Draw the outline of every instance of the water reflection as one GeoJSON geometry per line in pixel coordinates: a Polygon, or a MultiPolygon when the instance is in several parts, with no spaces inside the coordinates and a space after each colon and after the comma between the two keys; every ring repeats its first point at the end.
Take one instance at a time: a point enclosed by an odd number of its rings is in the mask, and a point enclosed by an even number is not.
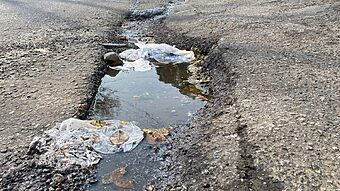
{"type": "MultiPolygon", "coordinates": [[[[159,77],[159,81],[163,82],[167,84],[171,84],[171,85],[179,90],[181,94],[188,96],[192,98],[197,98],[198,95],[203,96],[208,99],[211,96],[207,95],[206,90],[203,90],[198,88],[194,85],[188,82],[188,80],[191,75],[191,74],[188,70],[189,63],[183,63],[181,64],[159,64],[156,66],[156,70],[157,74],[159,77]]],[[[109,76],[113,77],[117,76],[120,71],[118,70],[113,69],[109,68],[107,72],[109,76]]]]}
{"type": "Polygon", "coordinates": [[[201,98],[204,97],[204,98],[209,99],[210,95],[206,93],[206,90],[198,89],[195,85],[188,82],[189,77],[192,75],[188,70],[189,63],[184,63],[182,64],[173,64],[159,65],[159,67],[157,67],[157,73],[159,76],[159,80],[165,83],[168,83],[177,88],[178,88],[181,94],[186,95],[193,98],[197,98],[198,95],[200,99],[201,98]]]}
{"type": "MultiPolygon", "coordinates": [[[[159,128],[168,127],[173,124],[184,123],[189,119],[191,115],[204,105],[204,102],[195,98],[203,93],[193,85],[187,82],[190,74],[187,70],[188,64],[178,64],[176,65],[162,65],[155,67],[150,71],[145,72],[123,71],[118,71],[109,69],[103,78],[93,106],[89,118],[101,120],[106,119],[116,119],[130,121],[135,121],[140,128],[159,128]]],[[[123,153],[118,153],[114,155],[105,155],[98,167],[98,174],[100,176],[120,167],[125,166],[128,171],[125,178],[135,180],[138,184],[131,190],[144,190],[145,185],[150,181],[155,170],[159,164],[153,160],[154,147],[150,147],[144,140],[138,147],[131,152],[123,153]]],[[[99,182],[89,189],[95,191],[112,190],[124,190],[112,185],[104,185],[99,182]]]]}

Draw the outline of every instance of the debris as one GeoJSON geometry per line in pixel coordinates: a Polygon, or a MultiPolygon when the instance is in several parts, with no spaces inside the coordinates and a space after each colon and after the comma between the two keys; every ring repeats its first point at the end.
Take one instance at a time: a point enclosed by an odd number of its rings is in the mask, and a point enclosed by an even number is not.
{"type": "Polygon", "coordinates": [[[105,48],[107,49],[120,48],[126,47],[128,48],[132,48],[134,49],[139,48],[135,45],[133,44],[135,43],[130,43],[126,42],[128,43],[104,43],[100,44],[105,48]]]}
{"type": "Polygon", "coordinates": [[[110,154],[118,152],[127,152],[135,148],[144,138],[142,130],[131,122],[124,122],[117,120],[98,121],[92,120],[81,120],[70,118],[57,125],[51,129],[45,132],[45,137],[36,137],[32,142],[28,151],[28,153],[41,153],[39,163],[44,164],[53,164],[56,160],[57,164],[57,168],[63,168],[69,165],[76,164],[85,167],[92,166],[100,162],[101,156],[97,153],[110,154]]]}
{"type": "Polygon", "coordinates": [[[103,47],[109,49],[110,48],[121,47],[125,47],[128,45],[124,43],[103,43],[100,45],[105,46],[103,47]]]}
{"type": "Polygon", "coordinates": [[[124,40],[125,41],[129,39],[124,35],[121,35],[119,34],[115,36],[115,39],[118,40],[124,40]]]}
{"type": "Polygon", "coordinates": [[[120,130],[116,130],[112,135],[110,138],[111,143],[114,145],[121,145],[125,143],[129,138],[128,134],[125,132],[120,130]]]}
{"type": "Polygon", "coordinates": [[[149,185],[146,185],[145,190],[148,191],[154,191],[155,190],[155,186],[151,184],[147,184],[149,185]]]}
{"type": "Polygon", "coordinates": [[[160,63],[166,64],[173,63],[188,63],[196,59],[193,51],[180,50],[174,47],[167,44],[158,44],[152,43],[148,44],[140,43],[136,43],[134,44],[140,48],[138,49],[131,49],[124,51],[118,55],[123,59],[125,59],[130,61],[134,61],[141,58],[144,59],[148,60],[153,59],[160,63]]]}
{"type": "Polygon", "coordinates": [[[103,184],[109,184],[113,183],[117,186],[121,188],[127,188],[125,189],[131,188],[134,186],[135,182],[134,180],[128,180],[123,178],[124,174],[128,171],[126,171],[126,167],[120,167],[107,174],[103,176],[102,181],[103,184]]]}
{"type": "Polygon", "coordinates": [[[123,63],[123,62],[120,58],[117,53],[113,52],[108,52],[110,53],[106,53],[104,56],[104,61],[110,66],[115,66],[122,65],[123,63]]]}
{"type": "Polygon", "coordinates": [[[41,149],[46,146],[48,139],[39,137],[34,137],[32,142],[30,144],[28,149],[26,153],[29,155],[38,154],[42,153],[44,150],[45,149],[41,149]]]}
{"type": "Polygon", "coordinates": [[[209,98],[203,95],[200,95],[200,94],[195,97],[198,99],[204,101],[209,101],[209,98]]]}
{"type": "Polygon", "coordinates": [[[124,59],[128,61],[134,61],[140,59],[142,57],[141,52],[139,49],[130,49],[126,50],[122,52],[119,54],[120,58],[124,59]]]}
{"type": "Polygon", "coordinates": [[[58,174],[54,174],[52,178],[53,182],[55,182],[57,184],[61,183],[65,178],[62,174],[56,173],[58,174]]]}
{"type": "Polygon", "coordinates": [[[118,70],[126,70],[133,69],[134,71],[143,72],[151,70],[152,68],[149,61],[147,60],[142,59],[138,59],[138,60],[132,62],[124,61],[124,65],[123,66],[119,66],[113,67],[111,68],[118,70]]]}
{"type": "Polygon", "coordinates": [[[96,120],[92,120],[88,122],[90,123],[90,124],[94,126],[101,127],[105,126],[106,125],[110,125],[104,121],[96,120]]]}
{"type": "Polygon", "coordinates": [[[127,13],[127,18],[135,20],[141,20],[151,18],[160,15],[164,14],[166,10],[165,7],[157,7],[159,8],[155,8],[143,10],[132,10],[127,13]]]}
{"type": "Polygon", "coordinates": [[[170,128],[162,128],[160,129],[143,129],[144,134],[145,138],[148,142],[148,143],[153,145],[156,144],[156,141],[160,141],[165,142],[168,140],[166,136],[169,135],[169,134],[171,130],[170,128]]]}
{"type": "Polygon", "coordinates": [[[174,47],[167,44],[156,44],[152,43],[148,44],[136,43],[136,44],[140,49],[142,51],[142,55],[147,59],[153,59],[160,63],[166,64],[173,63],[188,63],[196,59],[193,51],[180,50],[174,47]]]}
{"type": "Polygon", "coordinates": [[[45,49],[35,49],[32,51],[37,52],[38,52],[42,54],[45,54],[49,52],[49,50],[45,49]]]}

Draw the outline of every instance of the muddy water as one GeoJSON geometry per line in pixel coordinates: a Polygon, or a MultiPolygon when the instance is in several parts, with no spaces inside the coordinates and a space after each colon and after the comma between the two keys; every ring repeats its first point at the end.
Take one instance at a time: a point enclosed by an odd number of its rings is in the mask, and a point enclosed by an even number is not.
{"type": "MultiPolygon", "coordinates": [[[[192,75],[188,72],[188,64],[159,64],[152,62],[153,66],[151,71],[144,72],[108,70],[107,75],[104,76],[91,111],[90,118],[102,120],[107,119],[116,119],[130,121],[135,121],[140,128],[161,128],[175,126],[178,124],[186,123],[195,112],[204,105],[204,101],[207,97],[205,92],[197,88],[188,82],[188,78],[192,75]]],[[[120,167],[126,167],[127,172],[124,176],[125,179],[134,180],[135,184],[130,190],[144,190],[146,185],[152,181],[155,170],[158,168],[161,159],[156,154],[162,144],[154,145],[150,145],[144,140],[131,152],[108,155],[103,156],[103,160],[99,164],[97,169],[99,182],[93,185],[89,190],[99,191],[108,190],[125,190],[113,184],[105,185],[100,182],[103,176],[120,167]]],[[[171,4],[165,8],[168,9],[162,15],[158,15],[152,18],[140,21],[128,21],[122,25],[122,35],[127,37],[127,41],[131,43],[140,42],[154,42],[154,39],[148,35],[149,27],[153,22],[166,16],[173,5],[171,4]]],[[[134,9],[133,3],[131,9],[134,9]]]]}
{"type": "MultiPolygon", "coordinates": [[[[90,118],[95,119],[117,119],[129,121],[135,121],[140,128],[158,128],[169,127],[174,124],[185,123],[195,111],[204,105],[204,101],[197,98],[202,98],[202,91],[198,89],[187,81],[190,74],[187,70],[188,64],[174,64],[162,65],[154,65],[153,70],[145,72],[123,71],[109,70],[102,80],[92,111],[90,118]]],[[[136,183],[132,190],[144,190],[145,185],[149,183],[152,179],[153,171],[158,167],[159,159],[154,155],[160,145],[150,145],[144,140],[138,147],[130,152],[103,156],[98,168],[98,178],[99,180],[106,174],[119,167],[126,167],[127,172],[124,177],[128,179],[133,179],[136,183]]],[[[99,182],[92,186],[90,190],[121,190],[117,187],[114,184],[104,185],[99,182]]]]}

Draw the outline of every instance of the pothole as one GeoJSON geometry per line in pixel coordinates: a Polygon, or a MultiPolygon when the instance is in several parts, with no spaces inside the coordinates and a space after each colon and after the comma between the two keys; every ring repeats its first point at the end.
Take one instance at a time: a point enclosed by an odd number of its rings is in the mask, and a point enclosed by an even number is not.
{"type": "MultiPolygon", "coordinates": [[[[163,128],[173,128],[178,124],[187,123],[190,118],[198,109],[202,107],[209,98],[209,92],[204,87],[192,83],[190,78],[192,74],[188,69],[192,63],[166,64],[162,64],[153,60],[151,63],[151,70],[141,72],[131,69],[126,71],[124,70],[108,69],[107,73],[103,78],[94,102],[90,112],[89,119],[104,120],[113,119],[117,119],[125,121],[134,121],[141,129],[150,128],[158,129],[163,128]]],[[[152,185],[153,176],[163,159],[155,154],[165,143],[151,144],[144,140],[133,150],[125,153],[117,153],[110,155],[104,155],[97,169],[97,177],[99,181],[91,186],[89,190],[122,190],[127,187],[131,190],[145,190],[147,185],[152,185]],[[126,184],[121,185],[122,181],[126,184]]],[[[147,10],[147,12],[135,11],[140,16],[132,18],[143,18],[138,20],[128,21],[123,24],[123,32],[119,36],[123,41],[110,43],[113,47],[106,46],[120,52],[128,47],[132,47],[135,42],[152,43],[157,43],[151,35],[149,36],[147,31],[153,19],[162,18],[165,13],[163,9],[158,9],[155,11],[147,10]],[[155,17],[150,18],[150,14],[155,12],[155,17]]]]}

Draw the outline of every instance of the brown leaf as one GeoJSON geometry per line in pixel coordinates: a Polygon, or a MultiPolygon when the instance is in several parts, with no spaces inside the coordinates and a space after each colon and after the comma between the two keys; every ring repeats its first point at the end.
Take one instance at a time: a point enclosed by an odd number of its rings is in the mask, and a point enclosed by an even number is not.
{"type": "Polygon", "coordinates": [[[170,132],[171,129],[169,128],[162,128],[160,129],[143,129],[144,134],[145,138],[148,142],[148,143],[153,145],[156,144],[156,141],[160,141],[164,142],[167,141],[167,137],[166,137],[170,132]]]}
{"type": "Polygon", "coordinates": [[[107,125],[107,123],[103,121],[95,120],[91,120],[89,123],[94,126],[98,127],[102,127],[106,125],[107,125]]]}
{"type": "Polygon", "coordinates": [[[111,143],[114,145],[120,145],[126,142],[129,138],[128,134],[125,132],[121,130],[116,130],[118,131],[114,132],[110,138],[111,143]]]}
{"type": "Polygon", "coordinates": [[[203,95],[197,95],[196,98],[200,100],[207,101],[209,101],[209,98],[203,95]]]}
{"type": "Polygon", "coordinates": [[[104,176],[102,179],[102,183],[105,184],[109,184],[113,183],[118,187],[123,188],[127,188],[125,189],[131,188],[135,185],[135,181],[133,180],[128,180],[123,178],[124,174],[127,172],[125,167],[121,167],[112,171],[112,172],[105,175],[104,176]]]}

